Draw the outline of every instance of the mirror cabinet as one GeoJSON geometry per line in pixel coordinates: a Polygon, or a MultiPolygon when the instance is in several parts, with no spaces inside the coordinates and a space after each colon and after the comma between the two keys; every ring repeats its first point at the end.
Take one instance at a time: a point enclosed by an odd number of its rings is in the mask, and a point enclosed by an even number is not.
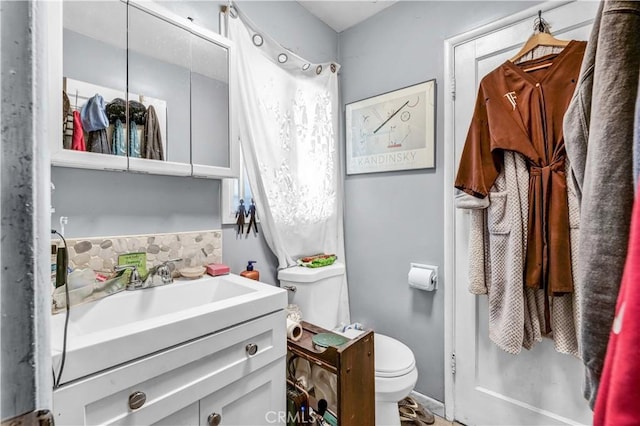
{"type": "Polygon", "coordinates": [[[234,75],[232,45],[229,40],[165,9],[160,2],[128,1],[67,1],[52,3],[49,12],[54,23],[49,30],[52,58],[59,57],[61,61],[52,61],[50,93],[53,100],[62,97],[61,109],[52,108],[50,128],[61,130],[50,135],[51,163],[56,166],[213,178],[238,177],[239,147],[233,130],[229,78],[234,75]]]}

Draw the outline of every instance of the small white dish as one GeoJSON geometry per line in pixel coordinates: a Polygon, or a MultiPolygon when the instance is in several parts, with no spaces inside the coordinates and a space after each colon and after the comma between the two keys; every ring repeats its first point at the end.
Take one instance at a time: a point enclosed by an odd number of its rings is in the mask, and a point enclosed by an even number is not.
{"type": "Polygon", "coordinates": [[[205,274],[206,270],[207,269],[203,266],[199,266],[194,267],[187,267],[180,269],[179,268],[179,272],[183,277],[191,279],[196,279],[201,277],[205,274]]]}

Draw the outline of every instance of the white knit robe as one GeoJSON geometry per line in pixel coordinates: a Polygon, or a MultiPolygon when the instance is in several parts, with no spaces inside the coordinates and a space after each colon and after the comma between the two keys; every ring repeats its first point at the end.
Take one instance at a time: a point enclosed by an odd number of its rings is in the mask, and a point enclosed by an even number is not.
{"type": "MultiPolygon", "coordinates": [[[[522,347],[530,349],[541,340],[544,327],[544,290],[527,288],[524,283],[524,269],[527,240],[529,175],[524,157],[518,153],[507,151],[504,155],[503,169],[491,189],[488,199],[479,199],[463,193],[456,197],[456,207],[470,210],[469,257],[469,291],[474,294],[487,294],[489,306],[489,338],[507,353],[518,354],[522,347]]],[[[555,348],[558,352],[579,355],[576,333],[578,300],[581,294],[577,291],[572,294],[551,298],[551,325],[555,348]]],[[[579,229],[579,206],[573,183],[568,179],[568,193],[571,247],[572,251],[572,269],[576,268],[575,250],[579,229]]]]}

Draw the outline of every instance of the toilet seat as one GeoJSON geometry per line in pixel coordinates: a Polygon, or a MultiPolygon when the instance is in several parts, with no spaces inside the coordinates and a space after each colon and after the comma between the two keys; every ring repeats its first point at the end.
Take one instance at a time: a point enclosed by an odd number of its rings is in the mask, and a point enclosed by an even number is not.
{"type": "MultiPolygon", "coordinates": [[[[375,366],[375,377],[392,378],[402,376],[413,371],[416,367],[414,354],[410,348],[398,340],[382,334],[374,333],[374,340],[375,366]]],[[[336,333],[352,339],[363,333],[363,330],[349,329],[342,332],[338,331],[333,331],[336,333]]]]}
{"type": "Polygon", "coordinates": [[[415,369],[415,358],[411,349],[401,342],[386,335],[375,333],[374,339],[375,355],[375,373],[376,377],[382,377],[389,378],[401,376],[409,373],[415,369]]]}

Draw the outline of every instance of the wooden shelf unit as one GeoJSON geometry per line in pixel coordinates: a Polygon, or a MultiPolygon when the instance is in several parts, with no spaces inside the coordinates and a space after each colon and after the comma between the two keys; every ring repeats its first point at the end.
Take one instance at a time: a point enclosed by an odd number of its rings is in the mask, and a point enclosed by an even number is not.
{"type": "Polygon", "coordinates": [[[375,425],[375,371],[374,332],[369,330],[339,347],[329,347],[323,351],[316,350],[312,341],[313,336],[319,333],[331,333],[329,331],[302,320],[301,324],[303,331],[301,339],[297,342],[287,339],[287,347],[289,352],[325,369],[337,375],[337,409],[338,425],[343,426],[358,426],[375,425]]]}

